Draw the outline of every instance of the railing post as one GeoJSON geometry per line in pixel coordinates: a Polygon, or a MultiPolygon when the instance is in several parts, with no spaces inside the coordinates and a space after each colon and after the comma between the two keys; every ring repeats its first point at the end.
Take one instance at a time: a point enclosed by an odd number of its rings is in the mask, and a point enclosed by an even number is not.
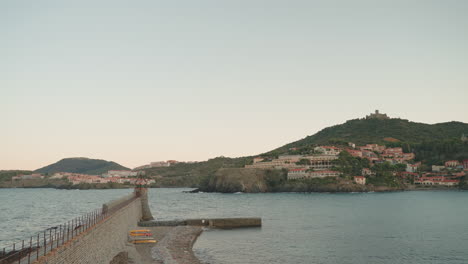
{"type": "Polygon", "coordinates": [[[38,233],[37,237],[37,241],[36,256],[36,261],[39,257],[39,248],[40,248],[39,244],[39,240],[40,234],[38,233]]]}
{"type": "MultiPolygon", "coordinates": [[[[56,228],[54,233],[55,237],[57,244],[56,242],[56,247],[60,246],[58,245],[59,241],[59,240],[57,236],[57,228],[56,228]]],[[[59,230],[59,235],[60,233],[60,229],[59,230]]],[[[58,227],[59,229],[60,227],[61,226],[58,227]]]]}
{"type": "Polygon", "coordinates": [[[30,259],[32,251],[32,235],[30,238],[30,243],[29,248],[28,252],[29,250],[28,255],[28,264],[30,264],[30,259]]]}
{"type": "Polygon", "coordinates": [[[20,252],[19,253],[18,264],[20,264],[22,256],[21,255],[23,254],[24,250],[24,240],[22,240],[22,248],[20,252]]]}
{"type": "Polygon", "coordinates": [[[62,224],[61,223],[60,228],[59,232],[60,230],[58,237],[59,241],[62,240],[62,242],[59,242],[59,245],[62,245],[63,244],[64,228],[64,224],[62,224]]]}
{"type": "Polygon", "coordinates": [[[65,223],[62,228],[62,246],[64,244],[65,240],[65,229],[66,223],[65,223]]]}
{"type": "Polygon", "coordinates": [[[52,229],[49,229],[49,242],[51,245],[50,251],[51,249],[52,251],[53,245],[53,240],[52,233],[52,229]]]}
{"type": "Polygon", "coordinates": [[[46,232],[45,230],[43,234],[44,244],[44,257],[46,254],[46,232]]]}

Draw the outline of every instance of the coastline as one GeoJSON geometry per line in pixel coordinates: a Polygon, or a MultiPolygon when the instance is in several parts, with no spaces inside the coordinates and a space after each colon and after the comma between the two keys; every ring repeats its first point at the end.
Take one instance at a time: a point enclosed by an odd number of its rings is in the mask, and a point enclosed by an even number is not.
{"type": "MultiPolygon", "coordinates": [[[[425,186],[416,188],[412,187],[400,188],[386,188],[388,187],[351,190],[337,188],[323,189],[318,188],[314,190],[294,190],[290,191],[284,190],[277,190],[261,192],[253,192],[245,191],[240,193],[348,193],[389,192],[414,191],[459,191],[468,190],[460,187],[425,186]]],[[[63,188],[55,186],[50,186],[47,185],[43,186],[0,186],[0,189],[46,189],[69,190],[101,190],[124,189],[131,189],[131,187],[129,186],[113,188],[63,188]]],[[[189,188],[194,189],[189,191],[183,191],[186,193],[239,193],[237,192],[214,191],[203,189],[191,187],[181,186],[179,187],[148,187],[157,189],[160,188],[189,188]]]]}

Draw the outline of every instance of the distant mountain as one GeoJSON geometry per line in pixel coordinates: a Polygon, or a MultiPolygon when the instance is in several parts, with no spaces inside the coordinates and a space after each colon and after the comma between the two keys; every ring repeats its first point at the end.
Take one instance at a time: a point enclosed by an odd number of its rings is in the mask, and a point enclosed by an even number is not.
{"type": "Polygon", "coordinates": [[[131,170],[123,166],[114,162],[96,159],[82,158],[65,158],[55,163],[36,170],[35,172],[40,173],[46,173],[65,172],[86,174],[93,175],[99,175],[108,171],[109,170],[131,170]]]}

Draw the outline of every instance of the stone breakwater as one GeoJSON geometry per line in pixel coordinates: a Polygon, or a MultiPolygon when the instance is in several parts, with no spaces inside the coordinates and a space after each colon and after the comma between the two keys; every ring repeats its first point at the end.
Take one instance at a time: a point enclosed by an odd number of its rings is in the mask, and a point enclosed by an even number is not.
{"type": "Polygon", "coordinates": [[[195,256],[192,250],[193,245],[198,237],[202,232],[202,228],[193,226],[179,226],[175,227],[153,227],[149,228],[158,242],[157,244],[153,245],[144,244],[136,245],[137,250],[140,254],[144,264],[150,263],[165,264],[199,264],[200,262],[195,256]]]}
{"type": "Polygon", "coordinates": [[[193,219],[181,220],[159,221],[154,220],[150,221],[145,221],[139,222],[139,226],[143,227],[164,226],[204,226],[212,228],[227,229],[249,227],[262,227],[262,219],[258,217],[252,218],[215,218],[193,219]]]}
{"type": "MultiPolygon", "coordinates": [[[[88,230],[75,237],[59,247],[52,250],[45,255],[34,261],[34,263],[61,264],[78,264],[87,263],[91,264],[100,263],[125,263],[121,261],[113,261],[114,257],[118,259],[124,259],[128,254],[128,258],[138,259],[138,255],[133,245],[127,242],[128,231],[137,228],[137,224],[140,219],[142,214],[140,198],[136,198],[132,202],[108,216],[92,227],[88,230]]],[[[108,203],[108,210],[112,209],[113,203],[108,203]]],[[[125,199],[133,199],[134,196],[129,196],[121,201],[128,201],[125,199]]]]}
{"type": "Polygon", "coordinates": [[[44,255],[34,259],[32,263],[62,264],[103,263],[118,264],[137,263],[148,264],[152,263],[169,264],[199,264],[200,262],[195,256],[192,250],[193,245],[202,231],[202,227],[228,229],[233,228],[261,226],[261,218],[225,218],[203,219],[192,219],[180,221],[154,221],[148,206],[147,192],[146,188],[136,188],[135,192],[124,197],[104,204],[101,211],[103,217],[72,238],[54,248],[44,242],[49,249],[44,248],[44,255]],[[158,242],[154,244],[132,244],[129,239],[129,231],[135,229],[141,229],[141,225],[150,230],[158,242]]]}
{"type": "MultiPolygon", "coordinates": [[[[98,221],[91,221],[88,215],[75,219],[80,224],[72,227],[72,236],[71,239],[68,232],[66,241],[64,232],[60,238],[60,231],[58,235],[49,230],[49,238],[46,243],[46,234],[44,231],[44,243],[39,246],[39,242],[37,242],[38,249],[33,256],[32,263],[63,264],[78,264],[87,263],[91,264],[100,263],[122,264],[131,263],[141,263],[139,254],[138,254],[134,245],[129,243],[128,236],[129,230],[136,229],[139,221],[153,219],[148,205],[147,188],[137,187],[134,192],[116,200],[105,203],[99,211],[99,216],[98,221]],[[76,227],[81,227],[80,232],[75,231],[76,227]],[[44,254],[38,254],[41,249],[44,254]],[[62,245],[58,244],[62,239],[62,245]]],[[[31,262],[30,256],[28,256],[27,262],[31,262]]],[[[21,262],[21,258],[17,261],[21,262]]]]}
{"type": "Polygon", "coordinates": [[[248,227],[257,227],[261,226],[261,218],[217,218],[213,219],[194,219],[166,221],[148,221],[140,222],[139,226],[149,229],[153,234],[154,238],[159,241],[155,244],[137,244],[136,247],[144,264],[154,263],[163,264],[199,264],[200,262],[194,255],[192,248],[198,237],[202,232],[204,227],[211,228],[217,228],[226,229],[248,227]]]}

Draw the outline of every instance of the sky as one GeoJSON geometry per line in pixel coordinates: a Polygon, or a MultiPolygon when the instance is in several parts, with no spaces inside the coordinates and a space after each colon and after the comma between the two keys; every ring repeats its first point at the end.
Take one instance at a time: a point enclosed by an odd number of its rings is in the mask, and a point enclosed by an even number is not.
{"type": "Polygon", "coordinates": [[[267,0],[135,1],[101,0],[62,1],[0,0],[0,169],[36,169],[68,157],[85,157],[111,160],[131,168],[158,160],[200,161],[219,156],[235,157],[259,154],[313,134],[326,127],[364,116],[377,109],[391,116],[430,124],[455,120],[468,123],[468,1],[458,0],[327,1],[267,0]]]}

